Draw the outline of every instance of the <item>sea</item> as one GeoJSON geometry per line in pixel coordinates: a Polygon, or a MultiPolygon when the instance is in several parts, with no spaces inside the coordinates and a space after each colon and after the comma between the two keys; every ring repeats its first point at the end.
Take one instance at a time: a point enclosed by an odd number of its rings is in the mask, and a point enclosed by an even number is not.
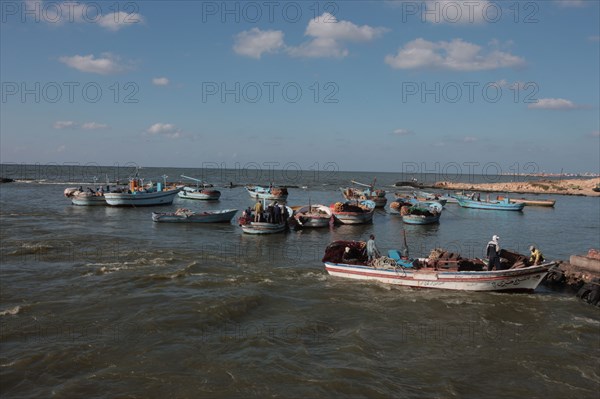
{"type": "MultiPolygon", "coordinates": [[[[181,175],[199,178],[214,184],[223,193],[219,202],[176,199],[172,205],[147,208],[79,207],[63,196],[64,188],[127,182],[137,169],[133,166],[27,165],[3,164],[0,175],[17,181],[0,185],[0,393],[3,398],[268,398],[599,398],[600,386],[600,309],[578,300],[571,292],[560,292],[541,286],[532,293],[478,293],[406,288],[328,276],[321,261],[326,246],[334,240],[365,240],[373,233],[381,251],[408,247],[411,257],[427,256],[433,248],[443,248],[466,257],[482,257],[491,235],[499,235],[501,247],[523,253],[534,243],[547,259],[568,261],[569,256],[600,247],[600,197],[546,195],[526,197],[556,199],[555,208],[527,207],[521,212],[480,211],[447,205],[437,226],[408,226],[385,209],[377,210],[372,224],[300,230],[266,236],[245,235],[236,223],[197,225],[152,223],[151,211],[239,209],[254,205],[243,184],[288,185],[288,205],[329,204],[342,200],[340,189],[357,180],[387,190],[388,201],[393,201],[396,182],[446,180],[440,174],[344,172],[322,165],[311,169],[291,168],[142,168],[136,171],[147,181],[185,181],[181,175]]],[[[461,173],[455,181],[490,182],[535,179],[524,175],[473,175],[461,173]]]]}

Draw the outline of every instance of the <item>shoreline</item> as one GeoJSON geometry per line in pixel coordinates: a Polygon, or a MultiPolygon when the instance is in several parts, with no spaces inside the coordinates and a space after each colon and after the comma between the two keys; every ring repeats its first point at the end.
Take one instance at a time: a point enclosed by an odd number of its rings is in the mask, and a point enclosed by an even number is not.
{"type": "Polygon", "coordinates": [[[535,181],[521,182],[485,183],[465,183],[442,181],[433,183],[432,185],[425,185],[422,187],[446,190],[462,190],[486,192],[511,193],[524,194],[547,194],[566,195],[581,196],[600,197],[600,192],[593,191],[593,188],[600,184],[600,177],[593,179],[574,179],[552,180],[543,179],[535,181]]]}

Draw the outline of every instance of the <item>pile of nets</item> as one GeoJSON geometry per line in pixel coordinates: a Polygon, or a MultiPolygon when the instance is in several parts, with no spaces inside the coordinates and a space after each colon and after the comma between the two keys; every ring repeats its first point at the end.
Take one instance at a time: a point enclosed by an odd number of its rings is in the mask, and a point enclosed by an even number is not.
{"type": "Polygon", "coordinates": [[[370,211],[370,208],[366,206],[362,205],[356,205],[347,203],[337,202],[330,207],[336,212],[359,212],[370,211]]]}
{"type": "Polygon", "coordinates": [[[289,194],[288,193],[287,188],[272,188],[271,190],[271,194],[278,196],[285,195],[289,194]]]}

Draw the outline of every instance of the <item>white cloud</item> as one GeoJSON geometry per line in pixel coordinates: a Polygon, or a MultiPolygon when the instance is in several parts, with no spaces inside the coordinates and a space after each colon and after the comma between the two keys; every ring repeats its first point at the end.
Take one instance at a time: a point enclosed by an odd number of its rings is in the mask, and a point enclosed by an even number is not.
{"type": "Polygon", "coordinates": [[[388,30],[384,28],[376,28],[366,25],[359,26],[349,21],[339,21],[332,15],[327,12],[322,15],[310,20],[304,34],[312,39],[297,46],[286,46],[283,32],[278,30],[269,30],[265,31],[255,28],[241,32],[235,36],[233,49],[236,54],[258,59],[265,53],[274,53],[284,50],[292,57],[325,58],[342,58],[347,56],[350,52],[344,47],[343,42],[367,42],[373,40],[388,30]]]}
{"type": "Polygon", "coordinates": [[[153,84],[159,86],[167,86],[169,83],[169,79],[165,77],[159,77],[157,78],[153,78],[152,81],[153,84]]]}
{"type": "Polygon", "coordinates": [[[469,136],[464,136],[460,141],[464,143],[471,143],[479,141],[477,137],[469,136]]]}
{"type": "Polygon", "coordinates": [[[579,106],[572,102],[572,101],[560,98],[542,98],[535,103],[529,104],[527,108],[534,109],[540,109],[563,110],[567,110],[579,108],[579,106]]]}
{"type": "Polygon", "coordinates": [[[81,125],[81,128],[85,130],[92,130],[107,129],[110,127],[106,124],[94,122],[86,122],[81,125]]]}
{"type": "Polygon", "coordinates": [[[86,122],[82,124],[79,124],[74,121],[56,121],[53,125],[53,129],[76,129],[91,130],[108,129],[111,127],[106,124],[94,122],[86,122]]]}
{"type": "Polygon", "coordinates": [[[342,58],[348,55],[349,51],[343,46],[343,42],[366,42],[371,41],[383,34],[387,29],[378,27],[376,28],[366,25],[359,26],[349,21],[339,21],[332,14],[325,12],[320,16],[310,20],[304,35],[314,38],[297,46],[288,47],[287,50],[290,55],[296,57],[302,57],[317,58],[321,57],[342,58]]]}
{"type": "Polygon", "coordinates": [[[383,28],[374,28],[368,25],[358,26],[349,21],[338,20],[332,14],[325,12],[321,16],[310,20],[306,29],[305,35],[320,38],[330,38],[336,40],[340,40],[356,42],[368,42],[378,37],[387,30],[383,28]]]}
{"type": "Polygon", "coordinates": [[[97,23],[102,27],[111,31],[117,31],[122,28],[128,26],[134,25],[139,23],[143,23],[144,19],[140,14],[136,13],[128,13],[121,11],[104,15],[99,18],[97,23]]]}
{"type": "Polygon", "coordinates": [[[271,30],[263,31],[257,28],[252,28],[251,30],[241,32],[235,36],[235,41],[233,49],[237,54],[253,58],[260,59],[263,53],[274,53],[284,46],[284,32],[277,30],[271,30]]]}
{"type": "Polygon", "coordinates": [[[600,40],[600,35],[590,35],[592,36],[588,36],[588,40],[594,42],[599,42],[600,40]]]}
{"type": "Polygon", "coordinates": [[[583,7],[587,4],[585,0],[557,0],[556,2],[559,6],[564,7],[573,7],[578,8],[583,7]]]}
{"type": "Polygon", "coordinates": [[[598,130],[591,132],[588,136],[592,138],[600,138],[600,131],[598,130]]]}
{"type": "Polygon", "coordinates": [[[95,73],[105,75],[117,73],[126,69],[124,66],[120,65],[120,59],[110,53],[103,53],[101,58],[96,58],[93,54],[85,55],[63,56],[59,58],[59,61],[74,69],[84,72],[95,73]]]}
{"type": "Polygon", "coordinates": [[[414,131],[408,129],[400,128],[401,129],[397,129],[392,132],[392,135],[401,137],[410,136],[415,134],[414,131]]]}
{"type": "Polygon", "coordinates": [[[76,128],[76,123],[73,121],[57,121],[53,124],[53,128],[56,129],[71,129],[76,128]]]}
{"type": "Polygon", "coordinates": [[[481,46],[458,39],[454,39],[450,42],[444,41],[432,42],[419,38],[405,44],[396,55],[389,55],[385,56],[385,62],[393,68],[398,69],[430,68],[435,69],[443,69],[455,71],[478,71],[502,68],[525,66],[525,59],[496,49],[484,53],[481,46]]]}
{"type": "Polygon", "coordinates": [[[303,43],[295,47],[289,47],[287,50],[290,55],[294,57],[321,58],[341,58],[345,57],[349,54],[348,50],[341,47],[340,43],[333,39],[329,38],[316,38],[308,42],[303,43]]]}
{"type": "Polygon", "coordinates": [[[159,123],[155,123],[148,128],[146,132],[151,135],[161,135],[172,139],[176,139],[181,137],[181,132],[175,125],[171,124],[159,123]]]}

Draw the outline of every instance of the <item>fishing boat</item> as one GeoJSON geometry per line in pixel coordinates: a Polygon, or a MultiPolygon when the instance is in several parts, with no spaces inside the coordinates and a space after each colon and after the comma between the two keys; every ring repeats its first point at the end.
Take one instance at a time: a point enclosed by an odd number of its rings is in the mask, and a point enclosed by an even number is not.
{"type": "Polygon", "coordinates": [[[418,225],[434,224],[439,222],[443,207],[439,202],[422,202],[406,208],[401,208],[401,214],[403,222],[407,224],[418,225]]]}
{"type": "Polygon", "coordinates": [[[377,190],[373,188],[377,179],[375,179],[372,185],[365,184],[352,180],[350,181],[354,184],[366,187],[364,190],[354,187],[348,187],[344,188],[340,187],[343,197],[347,200],[358,200],[362,201],[366,200],[370,200],[374,202],[376,207],[383,207],[387,204],[386,191],[379,189],[377,190]]]}
{"type": "MultiPolygon", "coordinates": [[[[64,191],[64,196],[70,199],[73,205],[84,206],[103,206],[107,205],[104,195],[105,191],[103,186],[98,186],[97,183],[98,178],[94,177],[94,185],[95,189],[88,187],[84,191],[83,186],[66,188],[64,191]]],[[[107,192],[110,188],[107,181],[107,192]]]]}
{"type": "MultiPolygon", "coordinates": [[[[555,200],[545,199],[536,199],[516,198],[509,198],[509,202],[512,203],[522,203],[528,206],[554,207],[556,201],[555,200]]],[[[504,196],[497,196],[497,200],[504,200],[504,196]]]]}
{"type": "Polygon", "coordinates": [[[419,195],[419,194],[414,192],[410,195],[406,193],[397,192],[393,195],[395,195],[396,199],[400,200],[404,202],[409,202],[413,204],[421,203],[430,201],[434,201],[442,205],[442,206],[446,205],[447,201],[446,199],[443,199],[432,196],[419,195]]]}
{"type": "Polygon", "coordinates": [[[288,194],[287,188],[283,187],[277,187],[269,186],[271,187],[251,186],[245,186],[248,193],[252,198],[259,199],[272,200],[283,201],[287,200],[288,194]]]}
{"type": "Polygon", "coordinates": [[[405,200],[406,199],[397,198],[397,199],[390,203],[389,210],[390,214],[397,215],[401,214],[401,209],[406,206],[410,207],[414,205],[411,201],[405,200]]]}
{"type": "Polygon", "coordinates": [[[238,222],[244,233],[258,235],[279,233],[288,230],[288,220],[294,212],[291,208],[286,206],[287,214],[287,219],[283,214],[281,223],[274,223],[266,221],[264,217],[261,217],[260,222],[253,221],[252,215],[248,215],[244,212],[242,217],[238,218],[238,222]]]}
{"type": "Polygon", "coordinates": [[[317,204],[302,206],[294,210],[293,216],[300,226],[305,227],[328,227],[333,218],[333,214],[330,208],[326,206],[317,204]]]}
{"type": "Polygon", "coordinates": [[[511,203],[507,197],[500,201],[498,200],[480,201],[471,199],[461,198],[457,198],[458,202],[461,207],[468,208],[486,210],[518,211],[522,211],[525,205],[524,203],[511,203]]]}
{"type": "Polygon", "coordinates": [[[167,205],[172,204],[174,198],[180,190],[180,188],[167,186],[166,181],[167,176],[163,176],[164,182],[164,186],[160,181],[156,185],[151,182],[147,184],[143,184],[143,179],[139,179],[136,172],[136,176],[130,179],[128,187],[117,191],[105,193],[106,203],[112,206],[146,206],[167,205]]]}
{"type": "Polygon", "coordinates": [[[212,184],[208,184],[198,179],[189,176],[181,175],[181,177],[189,179],[197,182],[196,187],[184,186],[178,194],[180,198],[188,199],[203,200],[220,200],[221,192],[217,190],[211,189],[212,184]]]}
{"type": "Polygon", "coordinates": [[[104,195],[104,191],[93,191],[92,189],[88,189],[88,191],[85,191],[81,188],[68,188],[64,190],[65,197],[70,198],[72,205],[85,206],[103,206],[107,205],[104,195]]]}
{"type": "Polygon", "coordinates": [[[468,259],[441,250],[433,257],[435,251],[427,258],[411,259],[403,256],[396,250],[388,250],[388,256],[378,258],[369,263],[367,259],[365,242],[349,241],[335,241],[328,246],[322,260],[329,275],[353,279],[378,281],[382,283],[414,287],[467,291],[534,291],[556,262],[548,262],[540,265],[528,266],[525,256],[507,252],[503,265],[506,269],[488,271],[485,262],[480,259],[468,259]]]}
{"type": "Polygon", "coordinates": [[[329,205],[335,219],[342,224],[362,224],[371,223],[375,208],[375,202],[368,200],[362,201],[348,201],[344,203],[339,202],[329,205]]]}
{"type": "Polygon", "coordinates": [[[155,222],[184,223],[223,223],[230,222],[237,212],[237,209],[232,209],[198,212],[194,212],[188,209],[182,208],[174,212],[160,213],[152,212],[152,220],[155,222]]]}

